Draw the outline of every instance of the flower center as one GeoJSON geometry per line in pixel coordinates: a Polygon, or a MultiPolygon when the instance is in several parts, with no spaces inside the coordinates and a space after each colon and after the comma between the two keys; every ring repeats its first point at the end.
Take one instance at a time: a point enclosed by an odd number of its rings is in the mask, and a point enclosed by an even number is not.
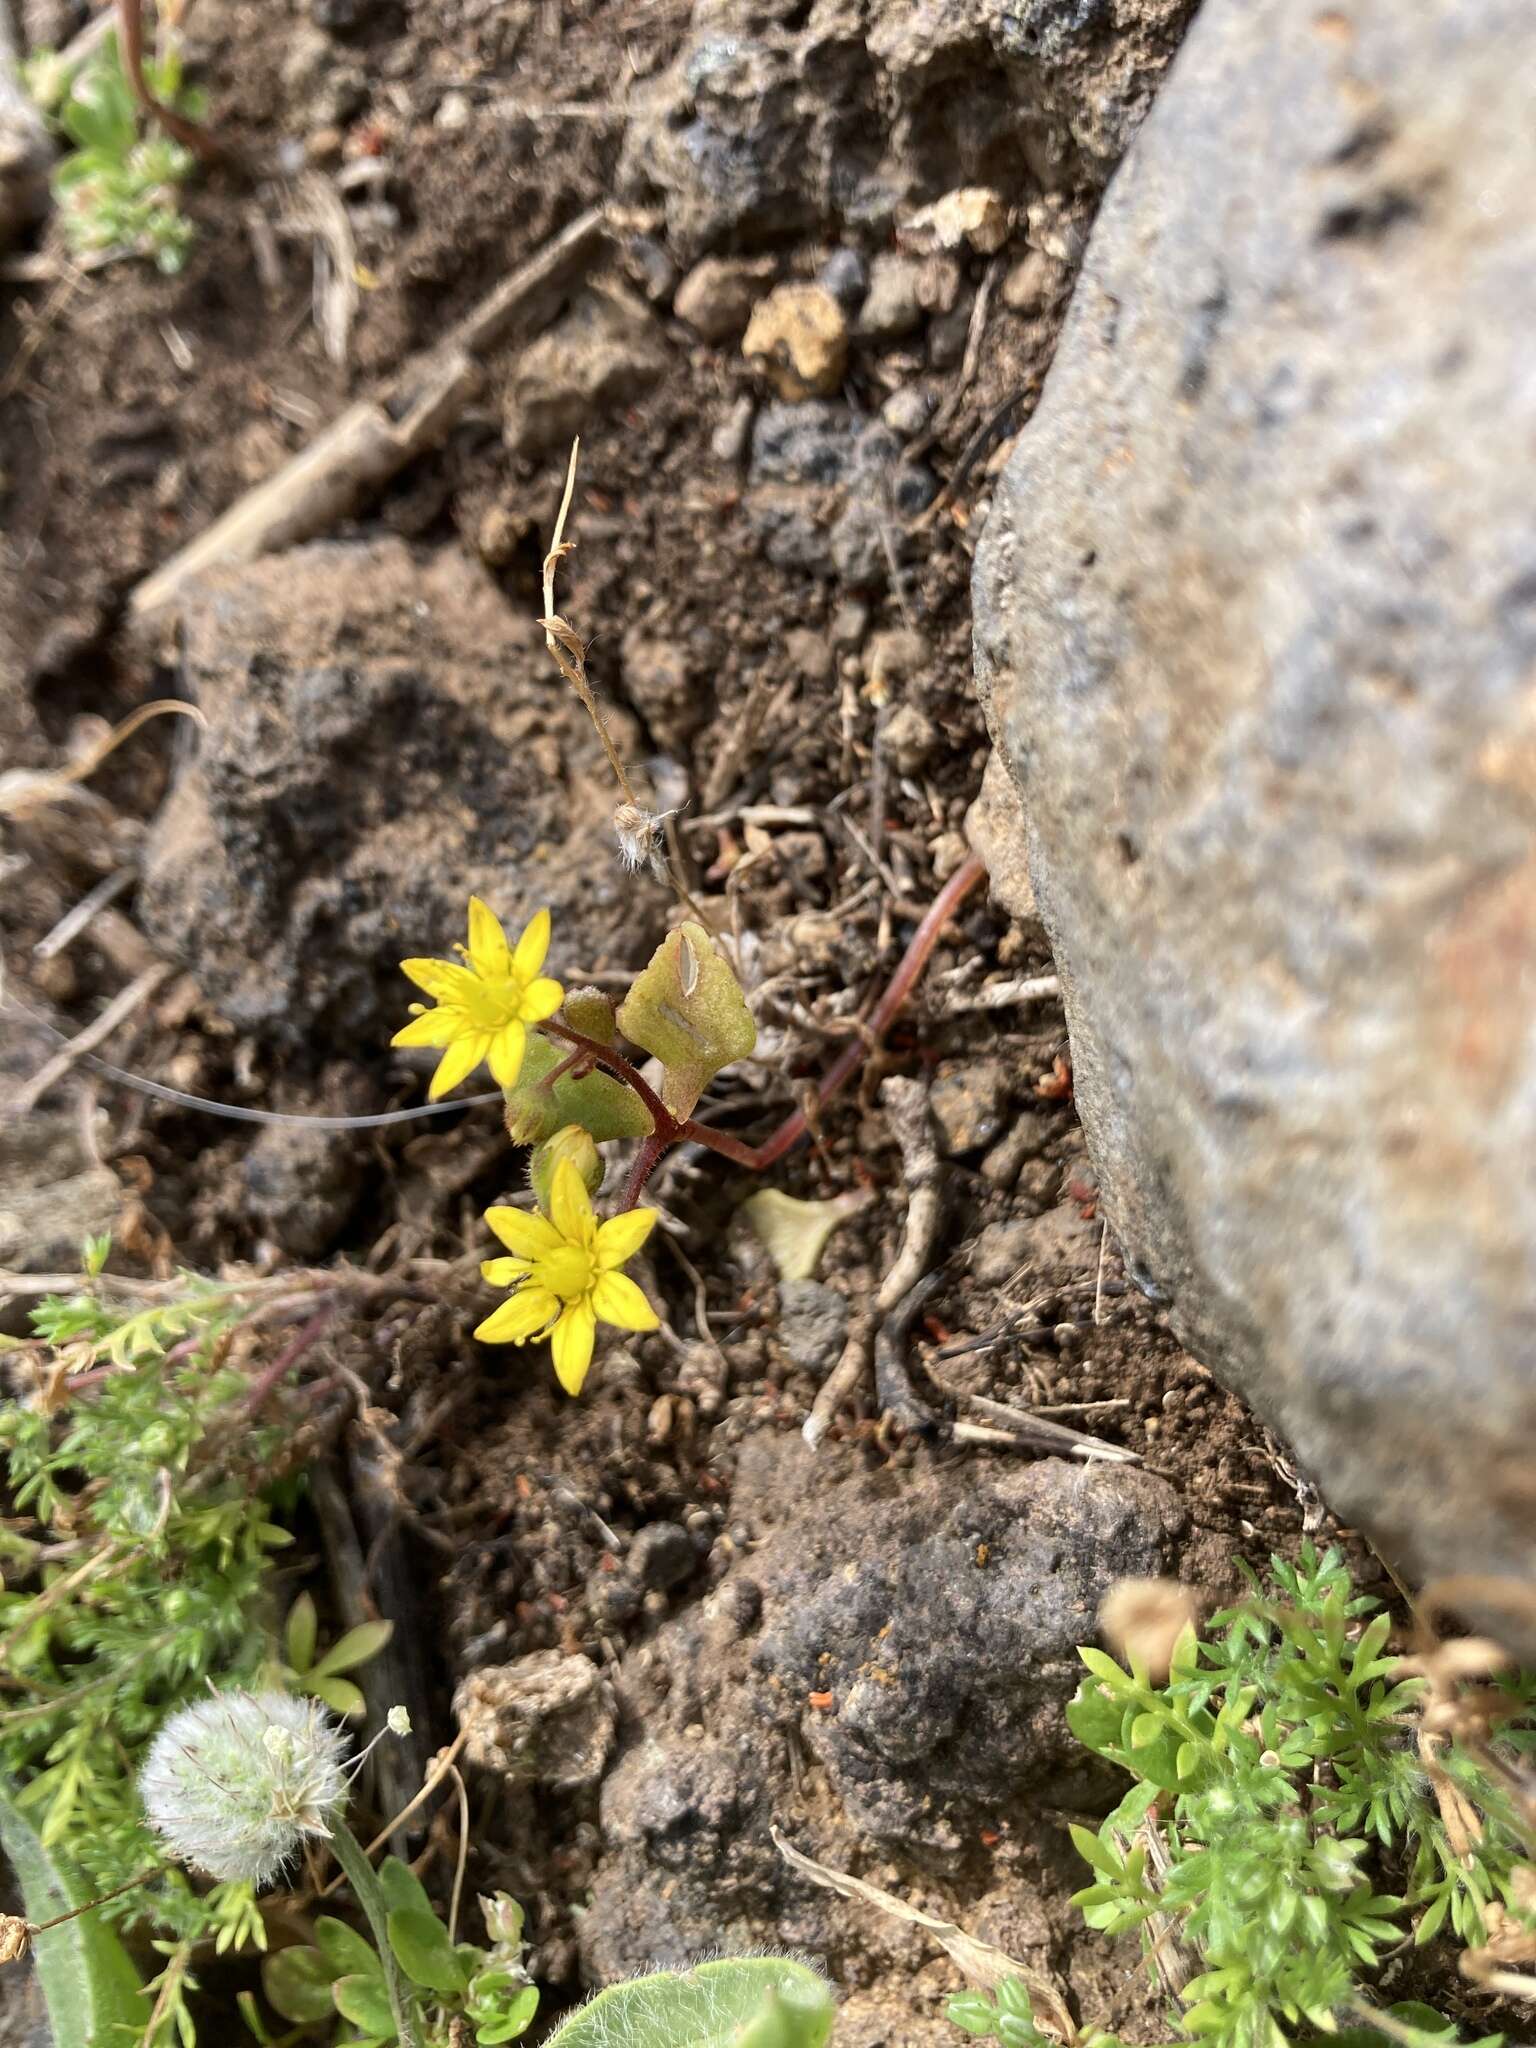
{"type": "Polygon", "coordinates": [[[580,1299],[591,1290],[595,1277],[595,1265],[591,1254],[581,1246],[567,1243],[541,1256],[536,1262],[532,1278],[566,1302],[580,1299]]]}
{"type": "Polygon", "coordinates": [[[524,987],[515,976],[492,980],[478,980],[475,989],[465,992],[464,1008],[474,1026],[480,1030],[495,1031],[519,1017],[524,987]]]}

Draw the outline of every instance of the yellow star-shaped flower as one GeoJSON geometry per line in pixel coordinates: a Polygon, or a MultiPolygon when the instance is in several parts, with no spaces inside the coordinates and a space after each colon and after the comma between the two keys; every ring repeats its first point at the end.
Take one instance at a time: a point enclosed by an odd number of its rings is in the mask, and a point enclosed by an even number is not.
{"type": "Polygon", "coordinates": [[[618,1269],[642,1247],[657,1220],[654,1209],[632,1209],[599,1224],[577,1167],[562,1157],[553,1169],[548,1216],[497,1206],[485,1212],[486,1222],[513,1256],[487,1259],[480,1268],[486,1281],[515,1291],[474,1330],[483,1342],[520,1344],[550,1336],[556,1376],[569,1394],[579,1393],[591,1364],[598,1321],[632,1332],[658,1329],[659,1318],[637,1285],[618,1269]]]}
{"type": "Polygon", "coordinates": [[[412,1020],[391,1039],[392,1046],[439,1047],[445,1049],[428,1088],[429,1100],[436,1100],[463,1081],[484,1060],[500,1088],[515,1086],[523,1063],[527,1028],[551,1017],[564,999],[560,983],[541,974],[550,939],[551,920],[547,909],[537,912],[512,948],[499,921],[479,898],[469,899],[467,947],[461,948],[464,964],[433,958],[413,958],[401,961],[401,970],[433,999],[435,1008],[412,1004],[412,1020]]]}

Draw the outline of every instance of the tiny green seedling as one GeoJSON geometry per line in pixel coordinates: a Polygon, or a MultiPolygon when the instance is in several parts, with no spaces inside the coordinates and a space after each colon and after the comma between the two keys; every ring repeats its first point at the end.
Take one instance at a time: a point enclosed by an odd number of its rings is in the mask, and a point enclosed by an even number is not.
{"type": "MultiPolygon", "coordinates": [[[[74,147],[63,156],[53,175],[53,192],[66,241],[76,256],[143,256],[169,274],[183,268],[195,233],[180,204],[181,189],[195,167],[195,154],[171,135],[142,133],[140,113],[114,37],[109,36],[84,66],[72,72],[55,52],[40,52],[26,64],[27,84],[40,108],[74,147]]],[[[156,101],[194,120],[202,113],[202,95],[183,85],[179,53],[169,37],[160,56],[144,63],[145,82],[156,101]]]]}

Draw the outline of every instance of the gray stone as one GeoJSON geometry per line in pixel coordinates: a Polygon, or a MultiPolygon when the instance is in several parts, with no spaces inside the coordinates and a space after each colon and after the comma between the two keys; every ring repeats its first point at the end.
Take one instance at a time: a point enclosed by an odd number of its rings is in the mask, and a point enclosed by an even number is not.
{"type": "Polygon", "coordinates": [[[880,416],[882,423],[905,440],[913,439],[927,427],[935,409],[935,398],[932,392],[920,385],[902,385],[882,404],[880,416]]]}
{"type": "Polygon", "coordinates": [[[677,289],[673,311],[705,340],[714,343],[736,340],[745,330],[755,305],[771,284],[776,267],[774,259],[735,259],[707,257],[692,268],[677,289]]]}
{"type": "MultiPolygon", "coordinates": [[[[397,539],[363,545],[318,543],[199,578],[181,604],[182,683],[209,723],[154,824],[137,908],[145,928],[167,954],[194,966],[203,994],[240,1028],[356,1061],[365,1048],[381,1054],[414,993],[397,968],[407,955],[444,955],[463,937],[466,898],[479,893],[512,928],[542,904],[555,915],[554,968],[612,949],[632,963],[647,950],[636,891],[654,886],[617,870],[603,793],[609,787],[599,745],[580,706],[552,673],[536,621],[511,610],[487,575],[455,549],[419,557],[397,539]]],[[[621,750],[634,759],[638,734],[629,714],[611,708],[621,750]]]]}
{"type": "Polygon", "coordinates": [[[462,1679],[454,1694],[453,1711],[465,1738],[467,1760],[514,1783],[546,1786],[557,1791],[575,1791],[599,1782],[613,1745],[617,1723],[613,1692],[596,1667],[587,1657],[548,1650],[529,1654],[506,1665],[483,1666],[462,1679]]]}
{"type": "Polygon", "coordinates": [[[239,1165],[245,1212],[289,1254],[301,1259],[318,1257],[333,1245],[363,1191],[357,1139],[351,1134],[279,1124],[261,1130],[239,1165]]]}
{"type": "Polygon", "coordinates": [[[834,251],[822,268],[817,280],[836,300],[848,315],[856,314],[868,290],[869,270],[858,250],[844,247],[834,251]]]}
{"type": "Polygon", "coordinates": [[[972,1278],[984,1285],[1003,1286],[1015,1277],[1029,1258],[1033,1243],[1031,1218],[995,1222],[985,1226],[974,1241],[970,1256],[972,1278]]]}
{"type": "Polygon", "coordinates": [[[640,1583],[655,1591],[669,1591],[691,1576],[698,1563],[699,1554],[687,1530],[675,1522],[659,1521],[644,1525],[636,1534],[630,1546],[627,1561],[629,1569],[640,1583]]]}
{"type": "Polygon", "coordinates": [[[23,1272],[78,1271],[83,1240],[114,1228],[122,1208],[123,1190],[109,1169],[91,1160],[83,1149],[78,1119],[70,1114],[36,1111],[0,1133],[0,1264],[23,1272]]]}
{"type": "Polygon", "coordinates": [[[846,406],[838,402],[812,399],[797,403],[773,402],[762,406],[753,425],[750,473],[753,482],[829,485],[842,482],[853,464],[855,446],[852,416],[846,406]]]}
{"type": "Polygon", "coordinates": [[[1140,117],[1191,8],[1187,0],[948,0],[821,0],[807,9],[765,8],[753,0],[698,0],[674,63],[633,92],[618,175],[620,199],[663,209],[670,246],[684,259],[812,235],[840,234],[869,244],[888,236],[898,217],[957,187],[992,186],[1007,209],[1048,184],[1085,199],[1098,191],[1140,117]]]}
{"type": "MultiPolygon", "coordinates": [[[[1536,16],[1503,0],[1367,0],[1303,23],[1286,0],[1210,0],[1100,215],[1041,405],[1009,462],[977,566],[977,653],[987,720],[1023,791],[1035,885],[1064,982],[1079,1106],[1112,1225],[1137,1282],[1169,1307],[1182,1340],[1287,1436],[1331,1503],[1411,1575],[1536,1571],[1530,1447],[1536,1427],[1536,1040],[1536,553],[1527,476],[1510,454],[1536,433],[1536,236],[1529,201],[1536,161],[1526,87],[1536,60],[1536,16]]],[[[1536,1630],[1503,1616],[1517,1647],[1536,1654],[1536,1630]]]]}
{"type": "Polygon", "coordinates": [[[652,736],[673,754],[684,750],[689,736],[696,730],[707,709],[693,683],[686,651],[678,641],[654,636],[641,625],[626,630],[621,646],[621,675],[625,696],[644,720],[652,736]]]}
{"type": "Polygon", "coordinates": [[[849,1318],[848,1297],[834,1288],[814,1280],[781,1282],[779,1339],[785,1351],[797,1366],[820,1379],[837,1363],[845,1341],[849,1318]]]}
{"type": "Polygon", "coordinates": [[[1037,907],[1028,865],[1024,816],[1017,789],[1001,753],[990,753],[978,795],[967,811],[964,823],[967,843],[987,867],[991,895],[1020,924],[1038,924],[1037,907]]]}
{"type": "Polygon", "coordinates": [[[1049,1459],[1033,1466],[978,1470],[966,1493],[942,1510],[912,1494],[808,1519],[793,1556],[770,1580],[771,1611],[756,1658],[785,1719],[794,1717],[859,1831],[941,1862],[964,1853],[974,1821],[1001,1802],[1027,1796],[1074,1808],[1093,1798],[1096,1766],[1065,1729],[1062,1714],[1081,1674],[1075,1647],[1093,1635],[1098,1603],[1116,1576],[1155,1574],[1183,1515],[1172,1487],[1132,1468],[1083,1469],[1049,1459]],[[832,1697],[831,1710],[801,1718],[807,1694],[832,1697]]]}
{"type": "Polygon", "coordinates": [[[930,1109],[939,1128],[941,1149],[949,1157],[976,1151],[990,1144],[1000,1133],[1011,1089],[1007,1067],[1000,1059],[973,1057],[940,1066],[930,1091],[930,1109]]]}
{"type": "Polygon", "coordinates": [[[677,268],[665,246],[655,238],[647,235],[634,235],[623,245],[623,261],[627,273],[652,304],[663,306],[672,300],[678,281],[677,268]]]}
{"type": "Polygon", "coordinates": [[[559,323],[515,354],[503,401],[503,434],[508,449],[527,456],[565,445],[572,436],[589,430],[594,416],[637,399],[663,376],[669,361],[663,331],[645,303],[616,285],[589,288],[579,292],[559,323]]]}
{"type": "Polygon", "coordinates": [[[876,257],[871,267],[869,289],[859,314],[858,333],[865,338],[881,341],[900,339],[914,332],[921,323],[922,311],[918,297],[918,282],[922,265],[915,259],[887,252],[876,257]]]}

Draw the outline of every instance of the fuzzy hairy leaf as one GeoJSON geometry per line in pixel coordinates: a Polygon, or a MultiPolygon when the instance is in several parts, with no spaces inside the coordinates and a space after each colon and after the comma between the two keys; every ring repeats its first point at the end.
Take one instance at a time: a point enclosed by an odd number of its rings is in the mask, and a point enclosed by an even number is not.
{"type": "Polygon", "coordinates": [[[563,2023],[550,2038],[550,2048],[822,2048],[830,2033],[835,2007],[826,1982],[808,1967],[783,1958],[750,1957],[705,1963],[686,1973],[661,1972],[607,1988],[563,2023]]]}
{"type": "MultiPolygon", "coordinates": [[[[93,1911],[37,1935],[33,1952],[55,2042],[77,2048],[119,2048],[123,2038],[137,2038],[149,2011],[138,1977],[115,1932],[93,1911]]],[[[47,1849],[25,1815],[17,1807],[8,1788],[0,1784],[0,1846],[17,1880],[27,1918],[38,1924],[91,1901],[92,1889],[56,1850],[47,1849]]]]}

